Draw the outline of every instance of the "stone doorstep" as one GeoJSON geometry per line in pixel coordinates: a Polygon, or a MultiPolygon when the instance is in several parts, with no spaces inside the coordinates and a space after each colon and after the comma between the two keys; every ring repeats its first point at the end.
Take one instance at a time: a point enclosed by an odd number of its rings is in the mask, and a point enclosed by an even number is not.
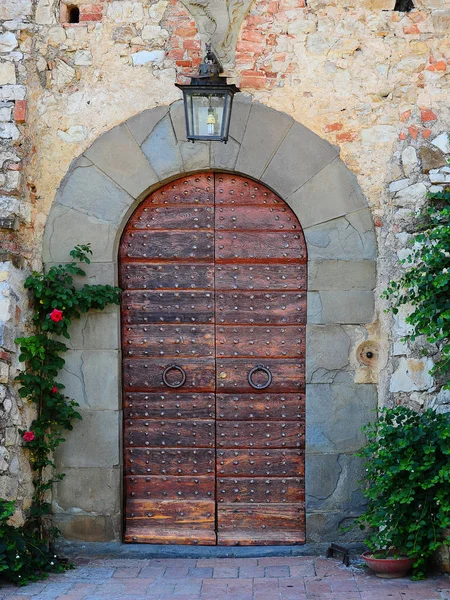
{"type": "MultiPolygon", "coordinates": [[[[325,556],[331,542],[311,543],[294,546],[249,546],[241,547],[219,546],[197,546],[149,544],[124,544],[120,542],[79,542],[63,540],[57,540],[56,547],[58,552],[71,559],[83,560],[100,559],[180,559],[180,566],[183,559],[218,559],[235,558],[250,559],[274,557],[275,562],[280,561],[286,565],[284,558],[294,557],[325,556]]],[[[361,542],[348,542],[343,545],[354,559],[364,551],[365,547],[361,542]]]]}

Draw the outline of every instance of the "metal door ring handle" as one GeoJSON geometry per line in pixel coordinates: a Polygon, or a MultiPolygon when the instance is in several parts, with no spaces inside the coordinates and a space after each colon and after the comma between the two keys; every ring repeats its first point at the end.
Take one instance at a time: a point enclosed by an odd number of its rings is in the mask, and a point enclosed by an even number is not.
{"type": "Polygon", "coordinates": [[[272,381],[272,374],[270,370],[266,367],[260,364],[251,369],[248,375],[248,381],[251,386],[256,389],[264,389],[268,387],[272,381]],[[254,374],[259,371],[264,372],[267,376],[267,382],[260,384],[255,384],[252,378],[254,374]]]}
{"type": "Polygon", "coordinates": [[[178,388],[182,386],[185,382],[186,380],[186,374],[183,368],[175,364],[171,364],[166,367],[163,372],[162,379],[163,379],[163,383],[169,387],[174,388],[178,388]],[[177,383],[173,384],[168,382],[167,377],[168,372],[172,370],[176,370],[180,372],[182,376],[181,381],[177,383]]]}

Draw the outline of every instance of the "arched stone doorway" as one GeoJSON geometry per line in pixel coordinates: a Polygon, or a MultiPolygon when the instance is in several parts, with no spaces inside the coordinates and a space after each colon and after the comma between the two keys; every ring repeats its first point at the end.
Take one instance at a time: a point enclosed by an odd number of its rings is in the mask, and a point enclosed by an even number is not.
{"type": "MultiPolygon", "coordinates": [[[[122,231],[131,214],[147,195],[179,175],[204,171],[232,172],[260,181],[287,203],[302,224],[308,248],[308,295],[306,377],[307,415],[306,448],[306,536],[311,541],[336,539],[339,523],[359,511],[362,499],[357,489],[361,463],[352,454],[363,442],[359,427],[370,419],[377,402],[375,385],[354,383],[354,344],[368,337],[366,325],[374,320],[374,300],[376,247],[372,221],[368,207],[354,177],[338,157],[338,150],[286,115],[259,104],[235,98],[229,144],[188,143],[185,138],[182,103],[148,110],[107,132],[73,162],[56,195],[45,229],[43,255],[45,264],[67,260],[69,250],[77,243],[91,242],[95,257],[87,272],[91,281],[118,284],[116,255],[122,231]]],[[[74,328],[72,344],[63,378],[68,394],[80,403],[83,420],[75,425],[58,455],[58,463],[67,476],[57,487],[54,503],[57,523],[66,538],[103,541],[121,538],[121,421],[119,313],[113,309],[108,314],[91,314],[74,328]]]]}
{"type": "Polygon", "coordinates": [[[262,184],[234,174],[208,172],[185,176],[156,190],[135,210],[124,231],[120,245],[119,282],[123,292],[122,315],[122,373],[124,416],[125,542],[239,545],[302,544],[305,540],[304,500],[306,269],[306,244],[300,224],[285,203],[262,184]]]}

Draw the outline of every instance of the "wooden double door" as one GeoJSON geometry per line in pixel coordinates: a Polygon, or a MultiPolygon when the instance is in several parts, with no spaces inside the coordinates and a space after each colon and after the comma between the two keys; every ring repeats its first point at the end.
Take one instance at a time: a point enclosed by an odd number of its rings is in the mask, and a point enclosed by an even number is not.
{"type": "Polygon", "coordinates": [[[125,499],[125,542],[213,545],[291,544],[304,543],[304,414],[306,291],[306,251],[303,233],[295,215],[282,200],[258,182],[242,177],[219,173],[201,173],[179,179],[154,192],[135,210],[123,234],[120,250],[120,281],[123,291],[122,320],[125,499]]]}

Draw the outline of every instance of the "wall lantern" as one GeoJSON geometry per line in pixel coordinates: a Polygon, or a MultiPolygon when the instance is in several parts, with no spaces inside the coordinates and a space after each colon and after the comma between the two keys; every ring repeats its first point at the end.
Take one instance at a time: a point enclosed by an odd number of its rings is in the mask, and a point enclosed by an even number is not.
{"type": "Polygon", "coordinates": [[[217,57],[208,43],[206,47],[206,56],[200,65],[198,74],[189,76],[191,80],[191,84],[175,84],[183,93],[185,113],[187,139],[192,141],[199,140],[227,142],[228,138],[233,98],[234,94],[240,91],[234,84],[228,84],[226,77],[220,77],[223,69],[217,57]]]}

